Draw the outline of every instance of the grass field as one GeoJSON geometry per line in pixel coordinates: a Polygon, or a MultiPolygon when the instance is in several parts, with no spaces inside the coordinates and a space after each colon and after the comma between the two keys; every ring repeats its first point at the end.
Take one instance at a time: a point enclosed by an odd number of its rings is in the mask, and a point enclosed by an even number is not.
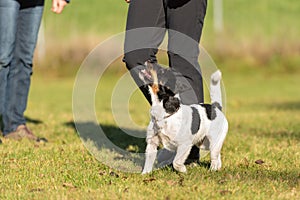
{"type": "MultiPolygon", "coordinates": [[[[188,166],[188,174],[179,174],[169,169],[162,169],[145,176],[138,174],[125,173],[108,167],[97,161],[84,147],[72,124],[72,90],[73,78],[58,79],[34,76],[27,114],[30,128],[37,134],[49,139],[49,143],[43,144],[37,144],[27,141],[17,142],[4,140],[1,145],[0,194],[1,199],[121,199],[155,199],[250,199],[299,199],[300,195],[300,148],[299,144],[300,136],[300,96],[298,84],[299,75],[284,75],[278,74],[268,75],[262,70],[255,73],[246,74],[239,72],[234,73],[224,70],[224,81],[227,92],[227,114],[230,124],[230,130],[223,148],[223,167],[221,171],[213,173],[208,170],[209,156],[202,158],[200,166],[188,166]],[[255,164],[255,160],[264,160],[263,164],[255,164]]],[[[100,126],[111,127],[107,129],[108,134],[121,134],[111,117],[110,104],[111,86],[101,90],[101,94],[97,93],[96,98],[102,99],[101,103],[96,103],[96,110],[98,119],[105,122],[100,126]]],[[[148,121],[148,106],[139,93],[133,96],[133,102],[139,102],[131,112],[133,119],[142,126],[146,125],[148,121]]],[[[117,141],[124,147],[137,145],[144,148],[145,143],[142,138],[137,140],[117,141]]],[[[119,77],[106,75],[100,84],[113,85],[119,77]]]]}
{"type": "MultiPolygon", "coordinates": [[[[43,144],[26,141],[19,142],[4,140],[0,147],[0,199],[177,199],[300,199],[300,128],[299,49],[300,45],[298,37],[300,33],[298,22],[300,5],[297,0],[267,0],[263,1],[229,0],[224,1],[224,32],[217,34],[213,32],[212,4],[210,0],[202,41],[203,46],[207,49],[223,73],[227,99],[226,112],[230,126],[229,132],[223,147],[223,167],[221,171],[213,173],[209,171],[209,155],[201,159],[201,164],[188,166],[188,174],[179,174],[168,168],[155,171],[149,175],[122,172],[107,166],[98,161],[84,146],[74,127],[72,108],[72,94],[76,71],[83,60],[96,45],[107,38],[124,30],[126,20],[127,4],[122,0],[95,0],[85,1],[73,0],[61,16],[50,13],[50,1],[46,1],[44,24],[46,40],[46,56],[40,60],[36,59],[32,85],[26,115],[29,127],[39,136],[47,138],[50,142],[43,144]]],[[[118,62],[118,67],[105,74],[97,89],[95,99],[96,116],[109,138],[124,149],[141,152],[145,149],[145,139],[128,137],[117,127],[111,112],[111,95],[116,83],[125,71],[124,64],[118,62]]],[[[147,125],[149,118],[149,107],[140,93],[136,91],[130,100],[129,110],[133,121],[143,127],[147,125]]]]}

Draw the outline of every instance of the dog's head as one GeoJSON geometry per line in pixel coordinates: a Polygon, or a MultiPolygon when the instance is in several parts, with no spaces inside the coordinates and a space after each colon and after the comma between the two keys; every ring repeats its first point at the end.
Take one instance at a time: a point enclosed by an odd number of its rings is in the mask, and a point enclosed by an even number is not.
{"type": "Polygon", "coordinates": [[[156,63],[152,63],[148,60],[145,64],[145,68],[144,68],[139,72],[139,76],[140,78],[144,83],[144,84],[148,86],[150,95],[151,95],[152,104],[162,104],[166,111],[166,112],[170,114],[175,112],[179,109],[180,105],[180,101],[177,95],[173,92],[175,88],[176,80],[176,78],[174,74],[170,69],[164,68],[160,66],[156,63]]]}

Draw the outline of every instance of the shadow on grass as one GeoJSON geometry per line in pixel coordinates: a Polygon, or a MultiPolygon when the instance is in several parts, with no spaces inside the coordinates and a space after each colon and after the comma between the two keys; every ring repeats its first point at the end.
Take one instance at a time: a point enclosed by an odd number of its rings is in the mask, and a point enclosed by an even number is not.
{"type": "Polygon", "coordinates": [[[90,122],[84,123],[77,123],[77,130],[74,122],[67,122],[63,124],[66,126],[74,129],[74,131],[78,131],[78,129],[85,130],[87,130],[80,134],[80,137],[84,140],[95,139],[93,140],[103,139],[107,139],[105,138],[100,138],[101,136],[95,132],[99,132],[102,128],[102,130],[105,136],[110,141],[115,145],[120,148],[126,150],[126,149],[131,152],[139,153],[143,153],[145,152],[146,144],[145,137],[147,132],[139,130],[127,129],[124,131],[118,127],[117,127],[113,125],[98,125],[94,123],[90,122]],[[139,135],[144,138],[141,138],[134,137],[132,136],[127,134],[127,132],[132,133],[136,135],[139,135]],[[93,130],[94,132],[93,133],[88,130],[93,130]]]}
{"type": "Polygon", "coordinates": [[[76,125],[72,122],[68,122],[63,124],[72,128],[79,133],[79,135],[84,145],[93,156],[98,160],[104,164],[121,171],[132,172],[140,172],[144,163],[145,159],[144,153],[146,145],[145,138],[138,138],[127,134],[126,132],[133,132],[137,135],[141,135],[141,137],[146,135],[145,131],[135,130],[123,130],[118,127],[111,125],[100,125],[93,122],[88,122],[76,123],[76,125]]]}
{"type": "Polygon", "coordinates": [[[211,164],[210,161],[200,161],[199,166],[203,168],[209,169],[211,164]]]}
{"type": "Polygon", "coordinates": [[[42,121],[38,119],[34,119],[27,116],[25,116],[26,121],[27,123],[38,124],[43,124],[43,121],[42,121]]]}

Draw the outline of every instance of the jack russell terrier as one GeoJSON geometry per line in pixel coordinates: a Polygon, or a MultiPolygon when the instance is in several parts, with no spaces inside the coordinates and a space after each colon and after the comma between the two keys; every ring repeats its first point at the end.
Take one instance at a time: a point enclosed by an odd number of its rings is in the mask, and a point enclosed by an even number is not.
{"type": "Polygon", "coordinates": [[[171,159],[174,169],[184,173],[187,171],[184,164],[190,152],[193,145],[195,145],[202,149],[209,150],[211,161],[210,170],[215,171],[221,169],[221,156],[220,152],[228,130],[228,122],[222,111],[221,83],[221,72],[218,70],[211,75],[210,90],[211,104],[200,104],[184,105],[180,103],[179,94],[175,94],[166,84],[173,75],[171,70],[162,67],[157,64],[147,61],[144,68],[139,71],[139,77],[148,87],[151,97],[152,105],[150,111],[151,119],[147,129],[147,137],[146,158],[142,173],[143,174],[151,172],[157,155],[157,148],[161,143],[169,152],[176,152],[171,159]]]}

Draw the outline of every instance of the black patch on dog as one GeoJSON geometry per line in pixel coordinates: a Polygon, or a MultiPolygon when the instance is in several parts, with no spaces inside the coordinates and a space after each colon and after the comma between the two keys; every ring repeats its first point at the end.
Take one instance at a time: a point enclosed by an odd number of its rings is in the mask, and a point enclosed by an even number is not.
{"type": "Polygon", "coordinates": [[[163,101],[163,106],[166,111],[168,114],[172,114],[174,113],[179,109],[180,105],[180,100],[176,97],[174,97],[175,95],[171,89],[169,89],[169,87],[163,85],[159,85],[159,92],[158,90],[157,94],[159,101],[163,101]]]}
{"type": "Polygon", "coordinates": [[[163,100],[163,106],[166,111],[168,114],[172,114],[176,112],[179,108],[180,106],[180,102],[178,98],[172,96],[168,97],[169,98],[163,100]]]}
{"type": "Polygon", "coordinates": [[[170,99],[169,98],[169,97],[173,97],[175,96],[174,92],[170,89],[169,88],[169,87],[163,85],[159,85],[159,92],[158,90],[157,94],[159,101],[166,100],[170,99]]]}
{"type": "Polygon", "coordinates": [[[222,111],[222,107],[218,102],[214,102],[213,101],[212,106],[217,108],[221,111],[222,111]]]}
{"type": "Polygon", "coordinates": [[[193,107],[191,107],[192,109],[192,120],[191,131],[193,135],[197,133],[200,127],[201,119],[199,113],[197,109],[193,107]]]}
{"type": "Polygon", "coordinates": [[[200,104],[200,106],[204,107],[206,111],[206,114],[209,120],[214,120],[216,117],[216,106],[213,106],[213,104],[200,104]]]}

